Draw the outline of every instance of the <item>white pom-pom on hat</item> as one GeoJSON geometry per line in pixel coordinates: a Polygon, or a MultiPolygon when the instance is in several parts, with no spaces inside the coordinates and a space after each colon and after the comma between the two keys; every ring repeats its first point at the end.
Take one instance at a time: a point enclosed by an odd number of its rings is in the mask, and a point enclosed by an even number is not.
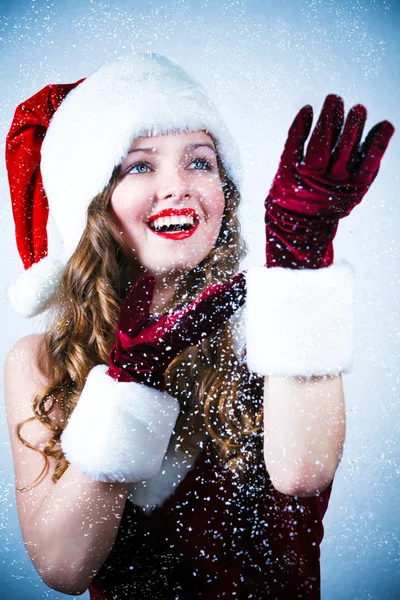
{"type": "Polygon", "coordinates": [[[61,271],[65,265],[59,260],[47,256],[24,271],[12,281],[8,289],[8,293],[11,305],[14,311],[27,318],[34,317],[45,309],[56,290],[59,280],[61,271]]]}

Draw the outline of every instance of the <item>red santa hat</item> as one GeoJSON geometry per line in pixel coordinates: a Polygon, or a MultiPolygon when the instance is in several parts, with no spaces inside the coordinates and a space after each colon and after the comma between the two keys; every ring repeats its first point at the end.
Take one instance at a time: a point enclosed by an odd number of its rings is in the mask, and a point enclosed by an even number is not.
{"type": "Polygon", "coordinates": [[[61,270],[76,248],[85,228],[87,209],[92,199],[103,190],[108,183],[114,168],[121,163],[134,139],[138,137],[179,132],[205,130],[215,138],[218,153],[229,176],[239,185],[241,178],[241,163],[238,148],[216,107],[200,83],[186,73],[179,65],[163,56],[153,53],[127,55],[121,59],[104,65],[87,78],[72,84],[49,85],[18,106],[6,142],[6,158],[18,250],[26,270],[10,284],[9,293],[12,307],[19,314],[29,318],[45,310],[57,287],[61,270]],[[60,234],[64,248],[62,258],[57,258],[48,254],[47,224],[49,211],[60,234]]]}

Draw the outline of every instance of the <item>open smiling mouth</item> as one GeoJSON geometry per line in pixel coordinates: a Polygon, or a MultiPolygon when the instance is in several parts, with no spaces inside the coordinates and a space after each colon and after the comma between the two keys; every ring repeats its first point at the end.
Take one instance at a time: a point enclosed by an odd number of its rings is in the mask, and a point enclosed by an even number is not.
{"type": "Polygon", "coordinates": [[[178,240],[190,237],[196,230],[199,224],[199,218],[195,210],[191,208],[176,209],[170,208],[169,209],[165,209],[150,217],[146,224],[149,229],[155,234],[165,238],[178,240]]]}

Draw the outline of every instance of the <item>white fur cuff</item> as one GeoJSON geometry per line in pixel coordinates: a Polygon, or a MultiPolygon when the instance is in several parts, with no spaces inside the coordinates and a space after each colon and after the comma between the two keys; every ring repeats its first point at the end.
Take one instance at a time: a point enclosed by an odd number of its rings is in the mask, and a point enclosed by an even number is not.
{"type": "Polygon", "coordinates": [[[252,268],[247,273],[246,329],[247,361],[249,369],[263,375],[292,376],[307,376],[333,375],[351,370],[353,350],[353,314],[352,305],[354,293],[354,269],[347,263],[343,262],[324,268],[295,270],[277,267],[271,268],[252,268]]]}
{"type": "Polygon", "coordinates": [[[133,382],[118,382],[106,374],[108,367],[104,365],[98,365],[91,370],[79,400],[61,437],[62,449],[67,460],[89,476],[91,480],[103,481],[136,482],[153,477],[158,473],[170,439],[179,411],[179,402],[169,395],[147,386],[133,382]]]}

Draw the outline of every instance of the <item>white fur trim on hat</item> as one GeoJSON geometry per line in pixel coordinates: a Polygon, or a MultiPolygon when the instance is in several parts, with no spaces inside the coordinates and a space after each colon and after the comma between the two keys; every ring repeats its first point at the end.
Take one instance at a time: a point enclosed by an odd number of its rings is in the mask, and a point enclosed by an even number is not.
{"type": "Polygon", "coordinates": [[[214,136],[219,154],[228,173],[238,184],[241,176],[241,163],[237,146],[214,104],[200,83],[190,76],[179,65],[163,56],[153,53],[141,54],[131,54],[117,61],[104,65],[70,92],[54,114],[43,142],[41,153],[41,172],[51,214],[59,230],[64,243],[66,261],[76,248],[85,226],[87,208],[91,200],[102,191],[109,181],[115,166],[119,165],[127,154],[133,139],[143,136],[177,132],[206,130],[214,136]]]}
{"type": "Polygon", "coordinates": [[[11,282],[8,289],[8,293],[11,305],[14,311],[27,318],[33,317],[44,310],[56,290],[59,280],[61,272],[64,266],[60,260],[48,256],[41,259],[38,263],[34,263],[30,268],[24,271],[11,282]]]}
{"type": "Polygon", "coordinates": [[[251,268],[247,273],[246,329],[247,361],[249,369],[263,375],[292,376],[313,376],[332,375],[351,370],[353,351],[353,303],[355,275],[352,266],[343,262],[325,268],[295,270],[277,267],[271,268],[251,268]]]}
{"type": "Polygon", "coordinates": [[[136,482],[154,477],[158,473],[168,445],[179,411],[179,404],[177,400],[166,393],[136,382],[118,382],[107,374],[108,366],[99,364],[90,371],[82,393],[65,429],[61,436],[62,449],[68,461],[93,480],[100,481],[136,482]]]}

